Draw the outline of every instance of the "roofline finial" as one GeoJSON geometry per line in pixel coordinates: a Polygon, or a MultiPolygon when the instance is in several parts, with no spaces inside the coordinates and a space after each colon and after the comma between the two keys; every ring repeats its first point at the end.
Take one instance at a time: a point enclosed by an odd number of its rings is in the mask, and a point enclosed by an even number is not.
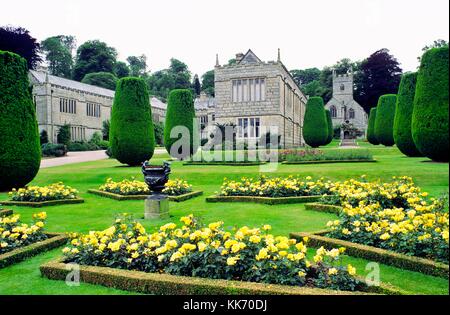
{"type": "Polygon", "coordinates": [[[280,48],[278,48],[278,54],[277,61],[280,62],[281,62],[281,55],[280,48]]]}
{"type": "Polygon", "coordinates": [[[216,65],[214,66],[219,67],[220,67],[218,54],[216,52],[216,65]]]}

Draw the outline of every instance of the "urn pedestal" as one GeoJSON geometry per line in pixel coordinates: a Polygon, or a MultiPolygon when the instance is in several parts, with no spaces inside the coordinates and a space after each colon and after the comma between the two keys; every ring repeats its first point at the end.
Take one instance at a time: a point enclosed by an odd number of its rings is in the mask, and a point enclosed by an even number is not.
{"type": "Polygon", "coordinates": [[[144,162],[142,168],[142,172],[144,176],[145,181],[148,186],[151,193],[145,201],[144,212],[144,218],[149,220],[156,219],[164,219],[169,217],[169,203],[168,196],[162,193],[164,187],[168,180],[168,177],[170,173],[170,163],[164,162],[163,166],[156,166],[150,165],[148,162],[144,162]]]}
{"type": "Polygon", "coordinates": [[[144,218],[149,220],[154,219],[164,219],[169,218],[169,201],[167,195],[157,194],[149,195],[145,201],[145,205],[144,218]]]}

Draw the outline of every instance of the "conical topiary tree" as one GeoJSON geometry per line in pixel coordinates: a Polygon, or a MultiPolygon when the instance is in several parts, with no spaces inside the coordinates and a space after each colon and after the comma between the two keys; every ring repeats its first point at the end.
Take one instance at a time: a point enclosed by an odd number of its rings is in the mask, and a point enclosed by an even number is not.
{"type": "Polygon", "coordinates": [[[153,156],[155,145],[154,129],[147,85],[143,79],[132,77],[127,77],[119,80],[117,86],[111,115],[110,132],[110,142],[112,154],[119,162],[132,166],[136,166],[149,159],[153,156]]]}
{"type": "Polygon", "coordinates": [[[412,136],[417,149],[425,156],[435,161],[449,162],[449,68],[449,48],[448,47],[430,49],[422,57],[417,80],[412,119],[412,136]]]}
{"type": "Polygon", "coordinates": [[[0,191],[8,190],[12,188],[20,188],[32,181],[38,172],[40,166],[41,156],[40,140],[35,110],[29,86],[27,65],[27,61],[16,54],[4,51],[0,51],[0,191]]]}
{"type": "Polygon", "coordinates": [[[322,145],[326,144],[328,136],[328,125],[324,105],[323,99],[320,97],[310,97],[307,102],[304,120],[303,134],[305,142],[310,146],[314,148],[318,147],[322,145]]]}
{"type": "Polygon", "coordinates": [[[401,152],[406,155],[412,157],[423,156],[418,150],[415,145],[412,137],[411,128],[413,107],[416,84],[417,77],[417,73],[405,73],[402,77],[398,93],[395,113],[393,134],[395,143],[401,152]]]}
{"type": "Polygon", "coordinates": [[[387,94],[381,96],[378,102],[375,123],[375,135],[378,141],[382,144],[386,146],[393,146],[395,143],[393,135],[393,128],[395,112],[396,100],[396,94],[387,94]]]}
{"type": "Polygon", "coordinates": [[[332,142],[334,135],[334,131],[332,119],[330,110],[326,110],[327,123],[328,129],[328,135],[327,140],[325,144],[326,145],[330,144],[332,142]]]}
{"type": "Polygon", "coordinates": [[[192,155],[197,150],[194,140],[194,126],[195,112],[193,98],[191,91],[187,89],[177,89],[171,91],[169,95],[164,132],[164,144],[167,151],[172,157],[182,159],[186,158],[192,155]],[[188,131],[189,134],[183,134],[178,132],[188,131]]]}
{"type": "Polygon", "coordinates": [[[375,132],[375,128],[376,114],[377,110],[376,108],[372,108],[370,111],[368,124],[367,133],[367,141],[372,144],[375,145],[379,145],[380,143],[376,137],[375,132]]]}

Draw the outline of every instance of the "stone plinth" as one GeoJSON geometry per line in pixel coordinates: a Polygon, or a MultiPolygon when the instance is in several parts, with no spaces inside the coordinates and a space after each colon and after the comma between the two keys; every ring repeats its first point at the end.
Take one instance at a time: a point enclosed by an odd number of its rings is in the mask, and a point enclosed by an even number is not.
{"type": "Polygon", "coordinates": [[[167,195],[157,194],[149,195],[145,201],[145,207],[144,218],[149,220],[154,219],[163,219],[169,217],[169,201],[167,195]]]}

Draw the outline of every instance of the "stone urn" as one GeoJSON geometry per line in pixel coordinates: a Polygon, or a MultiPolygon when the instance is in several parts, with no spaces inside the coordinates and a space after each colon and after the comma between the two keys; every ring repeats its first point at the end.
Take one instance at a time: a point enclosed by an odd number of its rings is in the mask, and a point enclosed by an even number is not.
{"type": "Polygon", "coordinates": [[[169,178],[169,175],[171,171],[169,162],[164,162],[162,166],[156,165],[150,165],[147,161],[142,164],[142,172],[144,176],[144,179],[150,190],[155,194],[161,194],[163,189],[169,178]]]}
{"type": "Polygon", "coordinates": [[[162,166],[158,165],[151,165],[147,162],[144,162],[142,166],[142,173],[143,173],[145,182],[148,186],[151,193],[145,201],[145,206],[144,219],[154,219],[169,218],[169,207],[168,196],[162,193],[163,190],[169,178],[169,175],[171,171],[169,162],[164,162],[162,166]]]}

